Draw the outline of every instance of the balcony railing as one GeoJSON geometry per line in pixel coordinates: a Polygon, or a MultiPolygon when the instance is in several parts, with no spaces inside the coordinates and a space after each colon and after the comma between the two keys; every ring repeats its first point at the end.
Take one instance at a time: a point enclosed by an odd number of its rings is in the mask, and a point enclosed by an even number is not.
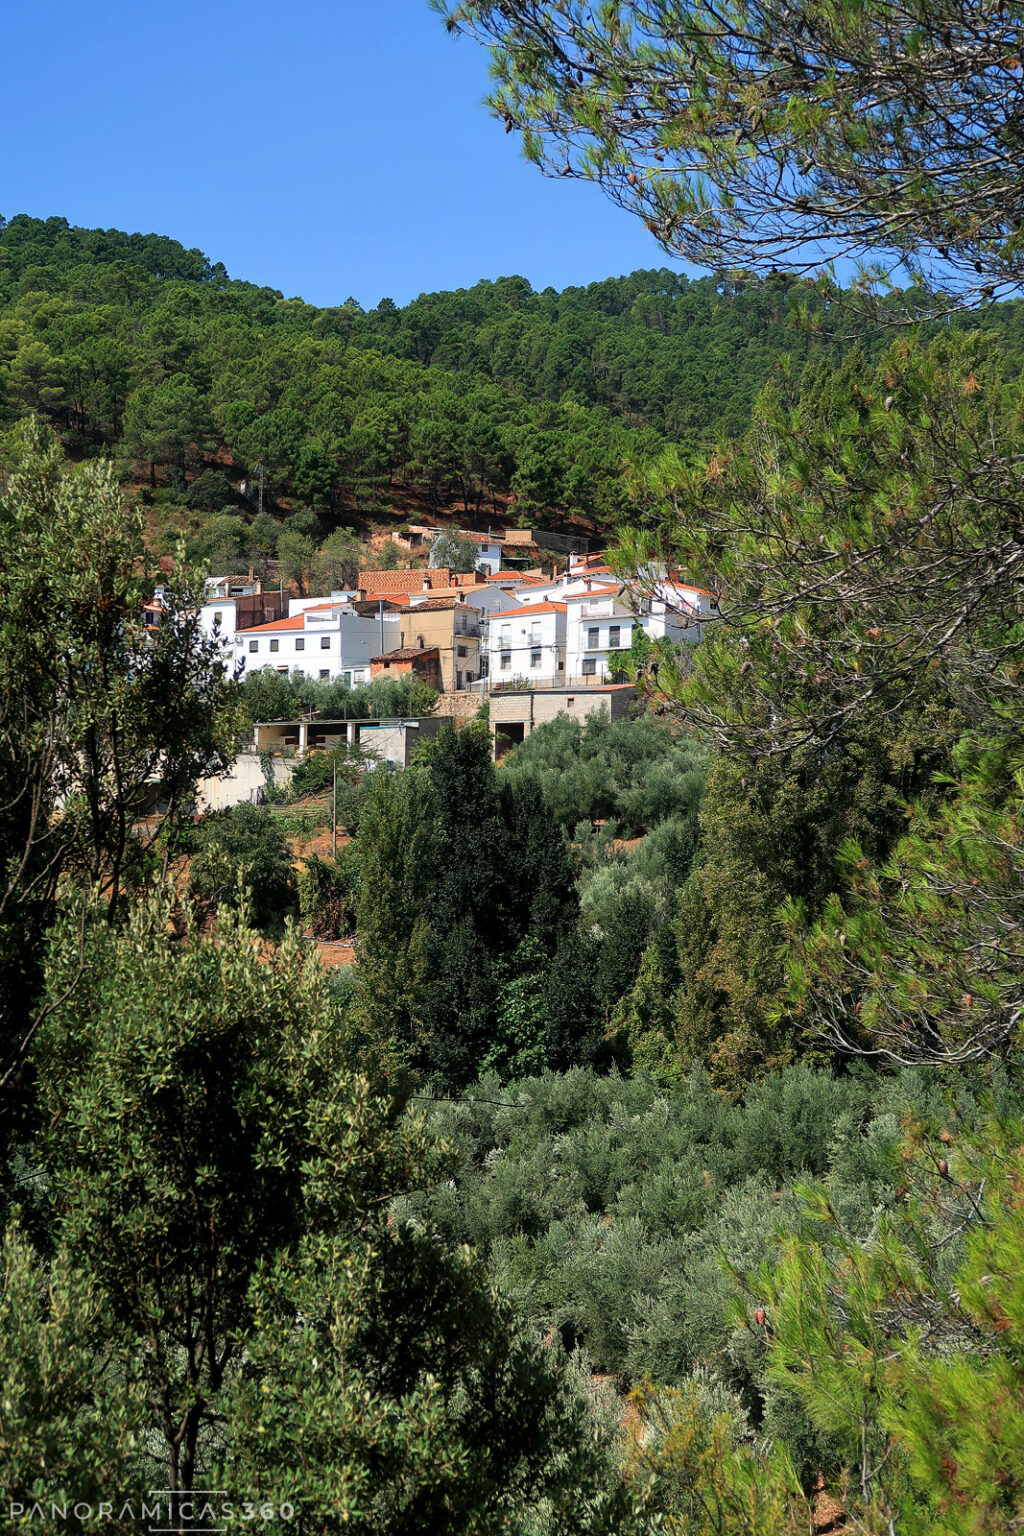
{"type": "Polygon", "coordinates": [[[560,676],[556,682],[548,678],[533,679],[522,675],[506,680],[490,679],[490,692],[518,691],[547,691],[606,687],[631,681],[625,672],[617,670],[603,674],[584,674],[560,676]]]}

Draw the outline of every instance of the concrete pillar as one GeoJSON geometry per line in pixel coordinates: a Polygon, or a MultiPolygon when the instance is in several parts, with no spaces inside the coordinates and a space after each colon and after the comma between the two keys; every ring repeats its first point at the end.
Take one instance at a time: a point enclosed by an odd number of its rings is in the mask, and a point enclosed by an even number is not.
{"type": "Polygon", "coordinates": [[[356,730],[355,723],[350,721],[346,725],[346,743],[349,749],[353,749],[356,744],[356,730]]]}
{"type": "Polygon", "coordinates": [[[298,755],[300,758],[305,756],[308,748],[308,724],[301,720],[298,724],[298,755]]]}

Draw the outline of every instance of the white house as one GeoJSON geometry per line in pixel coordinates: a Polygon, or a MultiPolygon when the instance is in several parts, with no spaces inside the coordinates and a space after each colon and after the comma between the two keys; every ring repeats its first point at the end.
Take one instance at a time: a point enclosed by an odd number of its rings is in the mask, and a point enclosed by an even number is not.
{"type": "Polygon", "coordinates": [[[327,603],[334,605],[339,605],[352,602],[357,596],[356,591],[343,591],[335,590],[330,593],[327,599],[322,596],[288,597],[288,615],[292,616],[312,608],[322,608],[327,603]]]}
{"type": "Polygon", "coordinates": [[[247,576],[236,575],[214,576],[207,577],[204,582],[204,599],[225,598],[234,598],[261,594],[263,590],[263,580],[254,577],[252,570],[247,576]]]}
{"type": "MultiPolygon", "coordinates": [[[[483,568],[490,574],[501,570],[503,541],[498,537],[469,531],[453,530],[453,536],[465,541],[472,541],[476,547],[475,563],[477,568],[483,568]]],[[[438,530],[434,542],[445,534],[443,530],[438,530]]],[[[433,547],[430,559],[433,563],[433,547]]]]}
{"type": "Polygon", "coordinates": [[[399,615],[386,613],[378,617],[359,617],[347,602],[325,602],[306,607],[284,618],[237,632],[234,643],[235,655],[241,661],[243,674],[269,665],[285,675],[295,672],[320,680],[342,680],[351,687],[370,682],[372,657],[401,647],[399,615]]]}
{"type": "Polygon", "coordinates": [[[408,594],[408,607],[410,612],[427,601],[451,599],[468,608],[476,609],[482,617],[508,607],[517,599],[518,595],[514,588],[490,584],[471,587],[440,587],[427,592],[408,594]]]}
{"type": "Polygon", "coordinates": [[[574,580],[563,598],[567,609],[566,644],[566,683],[610,682],[626,670],[624,653],[629,651],[635,629],[641,629],[650,640],[668,639],[672,644],[699,642],[706,626],[717,615],[716,594],[692,587],[664,583],[647,590],[627,584],[601,583],[588,578],[581,588],[574,580]]]}
{"type": "Polygon", "coordinates": [[[200,626],[205,636],[212,638],[216,633],[227,646],[233,645],[236,633],[236,599],[227,597],[204,600],[200,614],[200,626]]]}
{"type": "Polygon", "coordinates": [[[625,658],[621,653],[629,651],[636,619],[618,584],[599,584],[595,582],[588,589],[567,593],[565,603],[567,613],[566,636],[566,684],[609,683],[624,669],[625,658]]]}
{"type": "Polygon", "coordinates": [[[256,593],[234,597],[209,597],[203,604],[199,614],[201,630],[207,638],[219,637],[227,654],[231,653],[235,638],[241,632],[260,624],[268,623],[283,616],[283,597],[277,593],[256,593]]]}
{"type": "Polygon", "coordinates": [[[516,679],[527,679],[534,684],[556,686],[564,680],[566,661],[566,607],[564,603],[546,601],[537,603],[527,603],[492,613],[489,620],[488,652],[491,687],[516,679]]]}
{"type": "Polygon", "coordinates": [[[699,639],[704,626],[708,623],[717,621],[719,614],[719,593],[685,583],[676,578],[644,581],[644,590],[650,596],[652,612],[656,613],[675,614],[683,629],[697,625],[698,633],[691,638],[699,639]]]}
{"type": "Polygon", "coordinates": [[[448,536],[473,543],[476,548],[475,565],[491,574],[501,572],[504,556],[507,551],[513,557],[535,547],[531,530],[508,530],[500,533],[490,529],[486,532],[454,527],[444,528],[425,525],[411,525],[407,538],[392,535],[412,550],[429,543],[432,551],[431,558],[433,563],[433,549],[439,537],[448,536]]]}

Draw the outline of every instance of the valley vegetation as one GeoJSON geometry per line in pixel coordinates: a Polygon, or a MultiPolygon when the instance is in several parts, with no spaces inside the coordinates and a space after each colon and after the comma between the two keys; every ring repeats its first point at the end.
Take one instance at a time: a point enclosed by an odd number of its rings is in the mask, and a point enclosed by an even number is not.
{"type": "Polygon", "coordinates": [[[1019,192],[1017,11],[886,6],[881,42],[874,12],[736,3],[722,32],[705,6],[467,3],[442,8],[497,48],[496,106],[542,161],[554,152],[642,207],[669,248],[746,258],[749,278],[628,280],[566,296],[527,294],[514,280],[406,308],[322,312],[240,284],[173,244],[11,220],[3,232],[5,468],[0,514],[0,779],[4,1280],[0,1295],[0,1444],[7,1494],[24,1506],[204,1485],[294,1503],[298,1531],[763,1535],[831,1528],[877,1536],[984,1536],[1024,1519],[1022,951],[1022,400],[1014,305],[963,314],[1018,274],[1019,219],[952,130],[976,86],[962,59],[977,53],[1002,173],[1019,192]],[[304,763],[292,800],[193,819],[195,783],[227,762],[267,691],[303,686],[259,676],[238,687],[195,633],[202,544],[186,547],[163,574],[169,619],[148,637],[140,615],[156,574],[151,512],[189,494],[217,437],[250,470],[257,457],[315,519],[349,515],[392,476],[445,495],[470,470],[427,460],[411,416],[391,449],[354,469],[355,420],[389,378],[395,399],[452,390],[474,424],[500,399],[524,455],[471,481],[520,507],[615,519],[613,564],[652,584],[665,566],[721,589],[721,619],[698,649],[633,652],[643,708],[633,720],[545,724],[495,767],[483,719],[437,735],[402,773],[377,772],[348,753],[304,763]],[[867,269],[839,307],[858,316],[859,341],[793,328],[792,367],[763,367],[783,289],[801,288],[807,321],[836,307],[835,286],[773,277],[777,249],[809,208],[848,247],[911,281],[886,298],[867,269]],[[759,336],[746,368],[696,416],[673,376],[702,315],[725,338],[738,315],[759,336]],[[125,364],[116,392],[71,408],[66,359],[93,346],[125,364]],[[345,836],[338,858],[294,856],[302,816],[319,827],[337,766],[345,836]],[[353,938],[357,964],[325,973],[302,934],[353,938]],[[149,499],[122,496],[110,455],[153,467],[149,499]],[[202,408],[155,452],[151,431],[173,397],[202,408]],[[581,473],[536,491],[528,455],[581,473]],[[891,169],[924,158],[944,174],[893,188],[891,169]],[[570,320],[587,336],[563,379],[556,362],[570,320]],[[600,446],[592,465],[555,441],[564,430],[600,446]],[[623,359],[633,346],[646,364],[632,400],[623,359]],[[707,167],[709,207],[693,205],[693,164],[707,167]],[[551,367],[525,365],[530,328],[551,367]]]}

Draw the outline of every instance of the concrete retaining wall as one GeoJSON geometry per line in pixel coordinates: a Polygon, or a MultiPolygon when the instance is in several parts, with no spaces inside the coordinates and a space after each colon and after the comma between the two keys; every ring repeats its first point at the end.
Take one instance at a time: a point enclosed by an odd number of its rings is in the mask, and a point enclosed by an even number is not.
{"type": "MultiPolygon", "coordinates": [[[[238,756],[228,773],[220,777],[207,778],[199,782],[196,807],[200,811],[221,810],[246,801],[257,803],[262,800],[266,785],[261,757],[254,753],[243,753],[238,756]]],[[[294,770],[294,762],[276,755],[272,759],[275,785],[285,787],[289,784],[294,770]]]]}

